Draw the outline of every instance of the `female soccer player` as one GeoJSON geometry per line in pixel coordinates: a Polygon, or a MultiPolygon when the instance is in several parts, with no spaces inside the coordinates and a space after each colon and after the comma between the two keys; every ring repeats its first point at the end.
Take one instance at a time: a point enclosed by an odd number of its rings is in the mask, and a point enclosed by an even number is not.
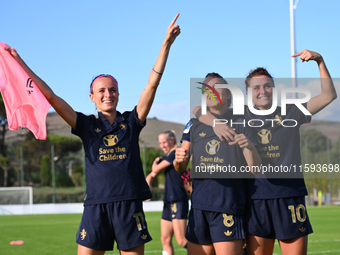
{"type": "MultiPolygon", "coordinates": [[[[235,136],[235,140],[231,143],[219,142],[211,127],[207,126],[193,118],[187,125],[183,133],[181,148],[176,149],[174,164],[176,170],[181,171],[185,170],[189,160],[189,156],[192,155],[192,180],[193,190],[191,198],[192,204],[189,216],[189,221],[186,236],[188,240],[188,254],[232,254],[230,255],[242,254],[242,250],[244,235],[244,217],[246,202],[246,183],[237,173],[244,166],[258,166],[260,163],[260,157],[253,143],[247,137],[248,131],[239,126],[237,130],[239,134],[235,136]],[[206,169],[216,170],[228,167],[229,166],[236,168],[236,173],[231,172],[223,172],[218,176],[206,174],[206,169]]],[[[226,89],[214,88],[215,84],[225,84],[226,82],[221,76],[216,73],[210,73],[203,82],[205,94],[209,91],[216,93],[221,100],[222,104],[210,97],[207,98],[207,104],[216,117],[226,119],[233,119],[228,110],[231,98],[230,92],[226,89]]]]}
{"type": "MultiPolygon", "coordinates": [[[[272,255],[275,239],[279,240],[280,247],[283,255],[302,255],[307,254],[307,248],[308,236],[312,231],[305,205],[305,197],[307,193],[302,172],[285,179],[281,172],[280,178],[275,178],[276,174],[262,176],[249,181],[249,210],[247,214],[247,248],[249,254],[262,255],[272,255]]],[[[287,114],[282,116],[280,106],[270,115],[259,116],[248,110],[245,116],[247,121],[254,119],[259,119],[263,121],[264,125],[260,127],[253,127],[257,133],[263,166],[301,166],[299,129],[302,124],[310,121],[310,117],[305,115],[294,105],[287,105],[287,114]],[[296,127],[285,127],[282,122],[289,119],[297,121],[296,127]],[[274,121],[265,121],[272,118],[274,121]]],[[[303,63],[313,59],[318,64],[321,81],[321,93],[311,98],[304,106],[312,115],[318,112],[334,100],[337,96],[332,80],[322,57],[319,53],[307,50],[303,50],[291,57],[300,57],[303,63]]],[[[272,77],[265,68],[257,68],[249,73],[246,79],[246,89],[251,88],[253,104],[261,111],[271,109],[273,102],[273,92],[274,82],[272,77]]],[[[235,133],[231,134],[228,125],[219,125],[217,131],[219,137],[230,140],[235,133]]],[[[198,117],[201,121],[210,125],[213,117],[208,111],[207,115],[198,117]]]]}
{"type": "Polygon", "coordinates": [[[170,255],[174,254],[172,242],[172,238],[174,234],[178,244],[183,247],[186,247],[187,243],[187,239],[185,237],[187,223],[188,207],[188,197],[182,181],[181,174],[174,169],[173,162],[175,158],[175,150],[177,146],[176,136],[174,131],[169,130],[162,133],[158,136],[159,145],[166,155],[163,157],[157,157],[154,161],[152,167],[152,172],[146,177],[147,183],[151,186],[152,179],[156,177],[160,173],[164,170],[165,180],[165,187],[163,199],[164,203],[161,224],[161,240],[163,248],[163,255],[170,255]]]}
{"type": "Polygon", "coordinates": [[[42,80],[27,66],[14,49],[7,49],[24,69],[57,112],[72,128],[72,132],[82,138],[86,157],[86,173],[87,187],[82,220],[77,235],[78,255],[97,255],[104,254],[106,250],[112,250],[115,239],[121,254],[144,254],[144,243],[151,240],[147,227],[142,206],[142,201],[151,197],[150,190],[145,180],[139,155],[138,137],[145,124],[146,118],[152,105],[155,94],[163,73],[171,46],[180,32],[179,25],[174,25],[179,15],[178,13],[169,26],[157,60],[151,71],[147,85],[143,91],[136,107],[130,112],[119,113],[117,106],[119,97],[118,84],[115,78],[110,75],[100,75],[93,79],[90,88],[90,97],[92,102],[96,104],[99,117],[85,115],[75,111],[62,99],[56,95],[46,83],[42,80]]]}

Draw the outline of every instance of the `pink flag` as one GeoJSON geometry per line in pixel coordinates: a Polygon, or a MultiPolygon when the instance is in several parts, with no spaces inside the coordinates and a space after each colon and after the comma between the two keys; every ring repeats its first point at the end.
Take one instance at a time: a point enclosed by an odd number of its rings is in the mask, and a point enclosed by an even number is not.
{"type": "Polygon", "coordinates": [[[37,139],[41,139],[45,140],[47,135],[46,126],[46,116],[51,106],[33,81],[4,47],[10,47],[4,43],[0,43],[0,91],[2,95],[6,110],[8,125],[10,130],[17,130],[19,126],[31,130],[37,139]]]}

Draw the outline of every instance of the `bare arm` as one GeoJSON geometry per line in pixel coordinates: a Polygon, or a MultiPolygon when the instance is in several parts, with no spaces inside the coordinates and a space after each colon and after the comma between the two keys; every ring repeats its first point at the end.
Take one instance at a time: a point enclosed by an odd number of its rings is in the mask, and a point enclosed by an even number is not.
{"type": "Polygon", "coordinates": [[[154,161],[152,166],[152,170],[150,174],[146,177],[146,180],[149,186],[151,186],[151,183],[152,181],[158,174],[171,165],[168,161],[164,160],[160,162],[161,158],[162,157],[157,157],[154,161]]]}
{"type": "Polygon", "coordinates": [[[190,142],[186,141],[183,141],[180,148],[177,148],[175,154],[175,159],[173,162],[174,168],[177,170],[175,171],[181,172],[185,171],[190,159],[190,142]]]}
{"type": "Polygon", "coordinates": [[[77,115],[73,108],[61,98],[57,96],[47,84],[31,70],[19,55],[15,49],[11,48],[6,48],[6,49],[25,71],[28,75],[33,81],[48,101],[60,116],[73,128],[75,128],[77,115]]]}
{"type": "Polygon", "coordinates": [[[298,57],[298,55],[303,62],[308,62],[309,60],[313,60],[317,62],[319,69],[320,73],[321,87],[321,93],[311,98],[307,104],[307,108],[310,113],[314,115],[325,107],[338,97],[332,80],[322,56],[318,53],[306,49],[292,56],[293,57],[298,57]]]}
{"type": "Polygon", "coordinates": [[[151,108],[156,92],[158,86],[165,68],[166,62],[169,54],[170,48],[172,44],[180,33],[180,29],[178,25],[174,25],[179,15],[178,13],[169,25],[165,39],[161,47],[161,49],[156,62],[150,74],[148,82],[142,93],[137,105],[137,109],[138,117],[141,122],[144,122],[151,108]]]}

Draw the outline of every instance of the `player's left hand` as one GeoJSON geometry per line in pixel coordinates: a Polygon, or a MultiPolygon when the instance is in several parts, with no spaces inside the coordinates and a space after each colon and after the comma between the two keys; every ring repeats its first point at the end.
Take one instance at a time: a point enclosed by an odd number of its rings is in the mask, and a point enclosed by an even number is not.
{"type": "Polygon", "coordinates": [[[4,49],[8,51],[12,56],[12,57],[17,58],[19,55],[16,50],[16,49],[13,48],[9,46],[8,47],[4,47],[4,49]]]}
{"type": "Polygon", "coordinates": [[[322,57],[319,53],[305,49],[304,50],[297,53],[291,56],[294,57],[301,57],[299,58],[303,61],[301,62],[308,62],[309,60],[313,60],[319,63],[322,61],[322,57]]]}

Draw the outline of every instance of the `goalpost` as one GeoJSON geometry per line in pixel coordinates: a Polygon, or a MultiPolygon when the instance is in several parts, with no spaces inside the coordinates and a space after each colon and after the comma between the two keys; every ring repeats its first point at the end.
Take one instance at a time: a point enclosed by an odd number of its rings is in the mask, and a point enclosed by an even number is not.
{"type": "Polygon", "coordinates": [[[21,205],[25,207],[28,207],[30,213],[32,213],[33,209],[33,188],[28,186],[24,186],[26,187],[1,187],[0,190],[0,207],[3,205],[21,205]]]}

